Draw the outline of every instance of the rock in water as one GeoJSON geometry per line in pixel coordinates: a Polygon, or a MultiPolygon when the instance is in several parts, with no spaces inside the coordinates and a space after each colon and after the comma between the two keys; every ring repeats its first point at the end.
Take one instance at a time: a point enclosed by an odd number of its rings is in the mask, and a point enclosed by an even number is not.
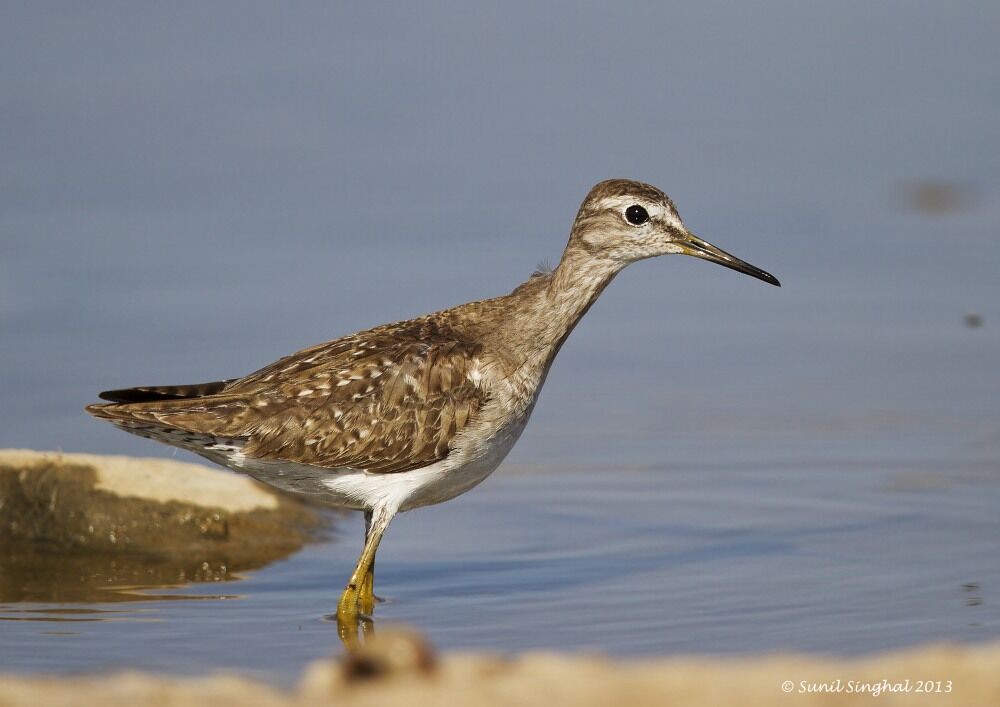
{"type": "Polygon", "coordinates": [[[135,595],[114,596],[114,585],[155,586],[180,582],[225,580],[238,571],[259,567],[296,551],[322,527],[317,511],[291,498],[280,495],[247,478],[195,464],[167,460],[0,449],[0,601],[74,601],[135,599],[135,595]]]}

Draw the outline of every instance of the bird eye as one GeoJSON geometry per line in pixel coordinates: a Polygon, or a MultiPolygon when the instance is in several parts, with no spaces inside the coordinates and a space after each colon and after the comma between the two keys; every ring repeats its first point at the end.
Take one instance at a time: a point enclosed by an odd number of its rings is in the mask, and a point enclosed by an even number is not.
{"type": "Polygon", "coordinates": [[[645,208],[637,204],[635,204],[628,207],[625,212],[625,219],[631,224],[638,226],[643,224],[649,221],[649,215],[645,208]]]}

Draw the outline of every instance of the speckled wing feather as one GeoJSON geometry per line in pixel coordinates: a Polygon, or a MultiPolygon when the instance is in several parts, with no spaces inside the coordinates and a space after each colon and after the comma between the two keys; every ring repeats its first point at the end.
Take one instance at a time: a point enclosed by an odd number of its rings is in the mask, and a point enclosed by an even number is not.
{"type": "Polygon", "coordinates": [[[303,350],[241,379],[231,381],[219,392],[198,398],[89,406],[91,413],[116,422],[150,423],[213,438],[240,440],[247,457],[295,462],[330,468],[353,468],[375,473],[394,473],[422,467],[445,458],[456,435],[473,419],[486,400],[486,392],[472,380],[479,349],[422,319],[407,324],[384,327],[303,350]]]}

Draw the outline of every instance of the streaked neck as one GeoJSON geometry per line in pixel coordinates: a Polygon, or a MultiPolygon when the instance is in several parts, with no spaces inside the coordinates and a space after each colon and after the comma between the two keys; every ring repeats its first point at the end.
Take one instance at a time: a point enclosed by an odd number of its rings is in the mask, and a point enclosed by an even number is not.
{"type": "Polygon", "coordinates": [[[529,282],[519,290],[518,318],[504,333],[523,356],[524,360],[548,366],[572,330],[619,271],[621,265],[597,258],[587,252],[569,247],[565,252],[559,264],[551,274],[540,276],[537,283],[529,282]]]}

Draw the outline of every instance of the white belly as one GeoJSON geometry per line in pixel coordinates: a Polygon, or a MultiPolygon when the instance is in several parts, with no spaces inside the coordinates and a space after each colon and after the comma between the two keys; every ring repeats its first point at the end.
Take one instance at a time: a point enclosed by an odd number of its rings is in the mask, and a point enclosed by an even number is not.
{"type": "Polygon", "coordinates": [[[196,452],[234,470],[245,473],[260,481],[286,491],[307,495],[334,506],[361,510],[388,509],[392,512],[436,504],[452,499],[479,484],[497,468],[512,448],[526,426],[544,378],[539,379],[527,377],[502,380],[503,388],[495,389],[491,404],[483,409],[477,423],[464,429],[453,441],[453,447],[446,458],[425,467],[394,473],[373,473],[351,468],[336,469],[276,460],[262,460],[245,455],[240,444],[231,440],[221,441],[217,444],[200,446],[196,452]]]}
{"type": "Polygon", "coordinates": [[[452,499],[479,484],[497,468],[512,448],[526,425],[530,408],[522,415],[510,421],[490,436],[470,434],[445,459],[422,468],[396,473],[372,473],[351,468],[333,469],[278,460],[262,460],[246,456],[239,447],[219,445],[218,449],[202,448],[198,453],[233,470],[245,473],[262,482],[288,492],[307,495],[334,506],[362,510],[387,507],[397,510],[406,510],[439,503],[452,499]]]}
{"type": "Polygon", "coordinates": [[[479,484],[497,468],[517,441],[527,421],[528,413],[522,419],[515,421],[487,439],[479,441],[471,440],[455,449],[447,458],[426,467],[398,473],[374,474],[353,470],[335,473],[322,482],[335,496],[358,502],[366,509],[381,505],[406,510],[439,503],[452,499],[479,484]]]}

